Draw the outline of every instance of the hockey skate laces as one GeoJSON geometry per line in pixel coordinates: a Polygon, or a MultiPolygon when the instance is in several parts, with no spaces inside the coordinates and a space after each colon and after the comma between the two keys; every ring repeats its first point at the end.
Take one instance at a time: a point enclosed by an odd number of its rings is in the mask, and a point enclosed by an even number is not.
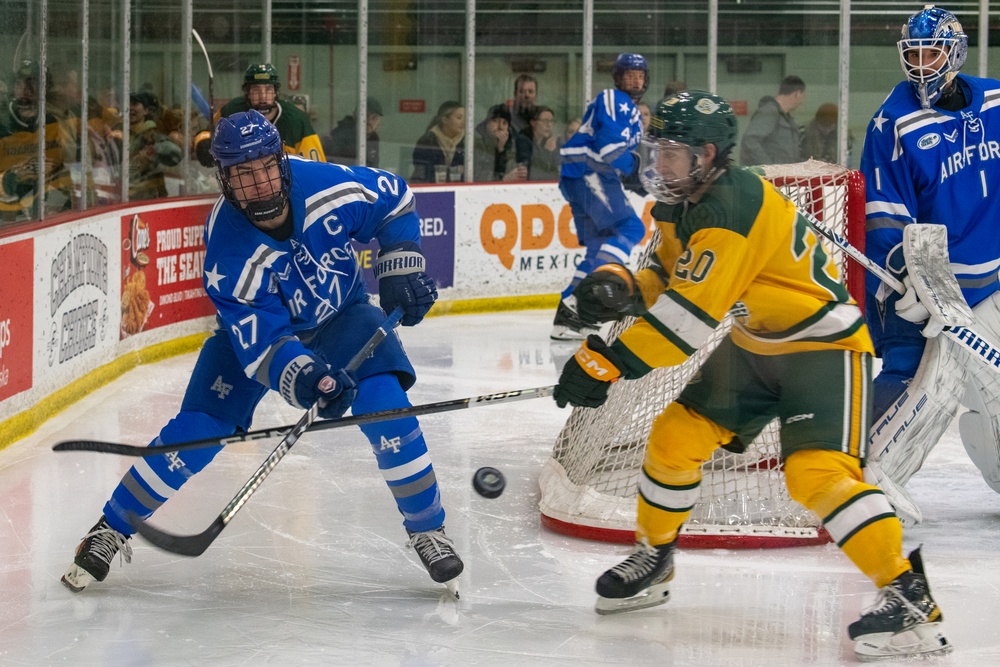
{"type": "Polygon", "coordinates": [[[624,561],[611,569],[612,572],[618,575],[625,581],[633,581],[642,578],[654,570],[659,560],[659,555],[656,548],[650,545],[643,539],[637,546],[636,551],[624,561]]]}
{"type": "Polygon", "coordinates": [[[897,586],[888,585],[880,590],[872,607],[865,611],[865,615],[874,615],[879,616],[893,613],[897,608],[901,607],[907,612],[903,615],[914,624],[926,622],[929,618],[927,614],[907,599],[897,586]]]}
{"type": "Polygon", "coordinates": [[[112,561],[116,551],[120,554],[120,558],[126,563],[131,563],[132,550],[131,546],[126,538],[112,528],[102,528],[88,533],[83,539],[85,540],[93,537],[94,541],[91,546],[92,550],[106,562],[110,564],[112,561]]]}
{"type": "Polygon", "coordinates": [[[437,531],[429,531],[413,534],[409,540],[408,545],[416,550],[423,560],[430,563],[452,555],[453,553],[453,544],[450,538],[437,531]]]}

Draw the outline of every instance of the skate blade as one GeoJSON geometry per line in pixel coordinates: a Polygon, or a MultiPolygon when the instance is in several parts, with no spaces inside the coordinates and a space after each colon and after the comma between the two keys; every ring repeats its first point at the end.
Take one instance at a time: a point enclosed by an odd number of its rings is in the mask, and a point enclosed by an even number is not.
{"type": "Polygon", "coordinates": [[[899,633],[876,633],[859,637],[855,644],[855,652],[859,660],[867,662],[901,657],[928,656],[946,653],[952,651],[952,646],[941,630],[941,622],[921,624],[899,633]]]}
{"type": "Polygon", "coordinates": [[[554,325],[549,338],[556,341],[581,341],[587,338],[587,334],[562,325],[554,325]]]}
{"type": "Polygon", "coordinates": [[[81,592],[91,583],[97,580],[88,572],[74,563],[61,578],[61,583],[74,592],[81,592]]]}
{"type": "Polygon", "coordinates": [[[458,578],[456,578],[444,583],[444,585],[450,594],[456,600],[461,600],[458,587],[458,578]]]}
{"type": "Polygon", "coordinates": [[[669,582],[664,582],[652,586],[636,595],[629,598],[606,598],[599,595],[595,607],[595,612],[601,615],[609,615],[656,606],[666,603],[669,599],[669,582]]]}

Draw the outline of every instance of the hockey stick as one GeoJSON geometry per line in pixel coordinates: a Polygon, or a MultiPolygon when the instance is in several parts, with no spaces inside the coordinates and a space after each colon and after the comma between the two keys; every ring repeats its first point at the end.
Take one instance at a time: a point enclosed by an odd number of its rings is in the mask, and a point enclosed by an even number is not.
{"type": "MultiPolygon", "coordinates": [[[[307,410],[209,527],[199,534],[183,536],[171,534],[151,526],[135,514],[129,511],[126,519],[138,533],[155,546],[170,552],[190,556],[198,556],[204,552],[252,495],[270,473],[316,418],[319,407],[318,402],[307,410]]],[[[398,323],[403,314],[402,309],[397,307],[343,369],[348,372],[355,371],[398,323]]]]}
{"type": "MultiPolygon", "coordinates": [[[[553,396],[554,385],[535,388],[523,389],[442,401],[428,404],[386,410],[336,419],[315,421],[307,430],[311,432],[396,419],[441,413],[476,407],[553,396]]],[[[145,446],[138,446],[91,440],[73,440],[63,441],[53,446],[53,451],[86,451],[133,456],[150,456],[158,454],[215,446],[224,446],[237,443],[284,436],[294,426],[287,426],[251,431],[224,438],[212,438],[172,444],[145,446]]]]}
{"type": "MultiPolygon", "coordinates": [[[[869,258],[838,233],[800,208],[799,213],[807,220],[814,229],[841,249],[849,256],[895,291],[901,294],[905,291],[905,285],[886,269],[869,258]]],[[[944,326],[943,333],[960,344],[964,350],[996,373],[1000,373],[1000,349],[968,326],[962,325],[944,326]]],[[[934,307],[946,323],[961,314],[946,310],[947,304],[937,302],[926,306],[934,307]]]]}
{"type": "Polygon", "coordinates": [[[196,29],[192,28],[192,35],[197,42],[205,57],[208,73],[208,86],[209,122],[210,128],[214,129],[214,119],[215,115],[213,87],[214,77],[211,61],[205,45],[196,29]]]}

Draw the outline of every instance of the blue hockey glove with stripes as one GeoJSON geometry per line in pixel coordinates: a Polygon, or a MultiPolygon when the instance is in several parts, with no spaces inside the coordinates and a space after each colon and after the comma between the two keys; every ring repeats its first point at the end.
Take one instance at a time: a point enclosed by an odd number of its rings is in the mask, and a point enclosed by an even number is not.
{"type": "Polygon", "coordinates": [[[404,313],[400,323],[405,326],[414,326],[422,320],[437,299],[438,295],[434,281],[425,271],[425,259],[417,244],[410,242],[404,242],[381,249],[375,264],[374,273],[379,283],[380,305],[386,313],[390,312],[398,306],[402,308],[404,313]]]}
{"type": "Polygon", "coordinates": [[[306,409],[318,402],[318,415],[324,419],[333,419],[341,417],[352,405],[357,394],[357,383],[354,377],[342,369],[335,372],[331,371],[328,365],[314,359],[306,362],[299,372],[292,377],[292,395],[286,395],[286,386],[281,386],[281,392],[292,405],[306,409]]]}

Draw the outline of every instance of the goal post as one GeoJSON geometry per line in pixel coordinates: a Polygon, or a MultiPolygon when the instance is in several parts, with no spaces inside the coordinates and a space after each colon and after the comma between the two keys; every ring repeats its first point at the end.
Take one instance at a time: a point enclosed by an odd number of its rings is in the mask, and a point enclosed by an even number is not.
{"type": "MultiPolygon", "coordinates": [[[[558,436],[551,456],[545,463],[539,476],[541,521],[546,528],[566,535],[602,541],[628,543],[634,542],[638,480],[652,421],[680,393],[684,386],[728,332],[732,319],[727,316],[704,346],[681,366],[656,369],[640,379],[612,384],[606,404],[596,409],[575,408],[558,436]]],[[[753,548],[803,546],[831,541],[816,516],[788,495],[781,461],[778,423],[774,420],[741,455],[721,449],[702,468],[701,496],[679,537],[680,546],[688,548],[753,548]]],[[[864,246],[864,180],[860,172],[813,160],[798,164],[758,166],[764,176],[800,208],[836,230],[862,251],[864,246]]],[[[831,244],[821,239],[839,264],[854,298],[861,304],[864,294],[864,270],[831,244]]],[[[631,323],[631,318],[613,325],[607,339],[614,340],[631,323]]],[[[638,263],[644,267],[655,246],[655,237],[638,263]]]]}

